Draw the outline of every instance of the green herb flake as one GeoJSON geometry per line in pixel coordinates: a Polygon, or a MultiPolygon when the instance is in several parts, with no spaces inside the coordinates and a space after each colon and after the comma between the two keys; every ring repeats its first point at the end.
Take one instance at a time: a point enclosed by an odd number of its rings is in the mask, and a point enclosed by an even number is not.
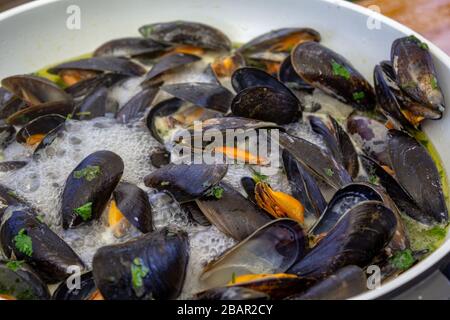
{"type": "Polygon", "coordinates": [[[369,175],[368,179],[371,184],[378,185],[379,183],[379,177],[373,174],[371,175],[369,175]]]}
{"type": "Polygon", "coordinates": [[[268,176],[257,172],[253,172],[253,173],[252,177],[255,182],[256,183],[260,182],[264,182],[268,180],[268,176]]]}
{"type": "Polygon", "coordinates": [[[44,223],[44,219],[43,215],[37,215],[36,218],[40,223],[44,223]]]}
{"type": "Polygon", "coordinates": [[[92,217],[92,202],[89,202],[75,209],[74,210],[75,213],[82,218],[83,221],[87,221],[91,219],[92,217]]]}
{"type": "Polygon", "coordinates": [[[236,282],[236,274],[237,273],[233,272],[231,278],[231,284],[235,284],[236,282]]]}
{"type": "Polygon", "coordinates": [[[416,261],[411,250],[409,249],[405,249],[407,250],[396,252],[390,259],[391,264],[398,269],[402,270],[406,270],[410,268],[415,262],[416,261]]]}
{"type": "Polygon", "coordinates": [[[20,261],[12,260],[8,262],[7,261],[6,266],[7,268],[15,272],[19,269],[21,268],[24,263],[24,261],[20,261]]]}
{"type": "Polygon", "coordinates": [[[150,270],[145,266],[140,258],[135,258],[131,266],[132,284],[135,289],[137,289],[142,288],[143,284],[143,280],[148,274],[150,270]]]}
{"type": "Polygon", "coordinates": [[[332,177],[334,175],[334,171],[330,168],[326,168],[325,170],[324,168],[325,173],[328,177],[332,177]]]}
{"type": "Polygon", "coordinates": [[[33,252],[32,243],[32,239],[24,232],[26,232],[25,228],[22,228],[19,232],[14,238],[13,241],[15,246],[18,251],[27,256],[31,257],[33,252]]]}
{"type": "Polygon", "coordinates": [[[159,184],[162,186],[166,186],[170,185],[170,182],[168,181],[163,181],[159,184]]]}
{"type": "Polygon", "coordinates": [[[73,177],[77,179],[84,178],[89,182],[95,179],[101,172],[100,167],[98,166],[88,166],[80,170],[74,171],[73,177]]]}
{"type": "Polygon", "coordinates": [[[365,93],[361,91],[353,93],[353,100],[358,102],[364,99],[365,97],[365,93]]]}
{"type": "Polygon", "coordinates": [[[439,87],[438,88],[438,83],[436,77],[432,76],[431,81],[431,86],[433,90],[437,90],[439,87]]]}
{"type": "Polygon", "coordinates": [[[224,191],[224,189],[222,187],[218,186],[214,186],[208,191],[206,195],[212,197],[216,198],[217,199],[221,199],[223,195],[224,191]]]}
{"type": "Polygon", "coordinates": [[[83,112],[79,112],[75,114],[80,117],[81,116],[90,116],[91,114],[91,112],[89,111],[85,111],[83,112]]]}
{"type": "Polygon", "coordinates": [[[347,80],[349,80],[351,76],[349,71],[342,65],[333,60],[332,63],[333,74],[336,76],[339,76],[344,78],[347,80]]]}

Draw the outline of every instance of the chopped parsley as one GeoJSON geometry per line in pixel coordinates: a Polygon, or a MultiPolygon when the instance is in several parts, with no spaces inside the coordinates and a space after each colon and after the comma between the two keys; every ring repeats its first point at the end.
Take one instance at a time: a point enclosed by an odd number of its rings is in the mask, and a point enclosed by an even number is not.
{"type": "Polygon", "coordinates": [[[27,256],[31,257],[33,252],[32,243],[32,239],[24,232],[26,232],[25,228],[22,228],[19,232],[14,238],[13,241],[15,246],[18,251],[27,256]]]}
{"type": "Polygon", "coordinates": [[[256,183],[260,182],[264,182],[268,180],[268,176],[257,172],[256,171],[254,172],[253,173],[252,177],[255,182],[256,183]]]}
{"type": "Polygon", "coordinates": [[[140,258],[135,258],[131,266],[132,284],[135,289],[137,289],[142,288],[143,284],[143,280],[148,274],[150,270],[145,266],[140,258]]]}
{"type": "Polygon", "coordinates": [[[231,278],[231,284],[235,284],[236,282],[236,274],[237,273],[233,272],[231,278]]]}
{"type": "Polygon", "coordinates": [[[379,183],[379,177],[374,174],[370,174],[372,175],[369,175],[368,179],[371,184],[378,185],[379,183]]]}
{"type": "Polygon", "coordinates": [[[44,223],[44,217],[41,215],[37,215],[36,218],[40,223],[44,223]]]}
{"type": "Polygon", "coordinates": [[[224,191],[224,189],[222,187],[218,186],[214,186],[205,194],[208,196],[213,197],[217,199],[221,199],[223,195],[224,191]]]}
{"type": "Polygon", "coordinates": [[[325,168],[324,170],[326,175],[330,177],[332,177],[334,175],[334,171],[330,168],[325,168]]]}
{"type": "Polygon", "coordinates": [[[10,270],[15,272],[20,269],[25,262],[26,261],[22,261],[12,260],[6,263],[6,267],[10,270]]]}
{"type": "Polygon", "coordinates": [[[437,90],[438,89],[438,85],[436,77],[432,76],[431,81],[431,86],[433,90],[437,90]]]}
{"type": "Polygon", "coordinates": [[[395,267],[401,270],[406,270],[410,268],[415,262],[416,260],[413,255],[412,251],[410,249],[406,249],[406,250],[396,252],[390,259],[391,264],[395,267]]]}
{"type": "Polygon", "coordinates": [[[429,46],[425,43],[423,42],[414,35],[412,35],[408,37],[408,39],[416,43],[421,49],[425,50],[429,50],[429,46]]]}
{"type": "Polygon", "coordinates": [[[168,181],[163,181],[159,184],[162,186],[166,186],[170,185],[170,182],[168,181]]]}
{"type": "Polygon", "coordinates": [[[351,76],[349,71],[342,65],[333,60],[332,63],[333,74],[336,76],[339,76],[344,78],[347,80],[349,80],[351,76]]]}
{"type": "Polygon", "coordinates": [[[92,218],[92,202],[89,202],[78,208],[74,209],[74,211],[77,215],[81,217],[83,221],[86,221],[92,218]]]}
{"type": "Polygon", "coordinates": [[[353,99],[358,102],[364,99],[365,97],[365,93],[361,91],[353,93],[353,99]]]}
{"type": "Polygon", "coordinates": [[[84,178],[88,181],[92,181],[93,180],[99,175],[101,171],[99,166],[88,166],[80,170],[74,171],[73,177],[77,179],[84,178]]]}

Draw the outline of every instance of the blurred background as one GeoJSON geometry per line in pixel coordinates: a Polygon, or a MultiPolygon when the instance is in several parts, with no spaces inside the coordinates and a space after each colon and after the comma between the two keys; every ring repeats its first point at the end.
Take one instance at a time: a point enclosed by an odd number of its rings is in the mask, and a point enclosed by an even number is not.
{"type": "MultiPolygon", "coordinates": [[[[368,7],[376,5],[380,8],[381,13],[394,19],[410,27],[432,41],[450,55],[450,0],[353,0],[352,2],[368,7]]],[[[0,12],[6,10],[24,3],[34,1],[32,0],[0,0],[0,12]]]]}

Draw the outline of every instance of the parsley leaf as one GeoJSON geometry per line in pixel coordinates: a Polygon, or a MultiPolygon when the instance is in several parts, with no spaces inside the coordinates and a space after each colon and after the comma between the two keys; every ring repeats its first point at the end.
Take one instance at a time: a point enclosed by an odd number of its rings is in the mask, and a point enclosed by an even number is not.
{"type": "Polygon", "coordinates": [[[84,178],[89,182],[93,180],[99,175],[101,171],[99,166],[88,166],[80,170],[74,171],[73,176],[77,179],[84,178]]]}
{"type": "Polygon", "coordinates": [[[236,273],[234,272],[233,271],[231,279],[231,283],[234,284],[236,283],[236,273]]]}
{"type": "Polygon", "coordinates": [[[353,99],[358,102],[364,99],[365,97],[365,93],[361,91],[353,93],[353,99]]]}
{"type": "Polygon", "coordinates": [[[221,199],[223,195],[224,189],[222,187],[218,186],[214,186],[214,187],[207,191],[206,195],[209,196],[213,197],[217,199],[221,199]]]}
{"type": "Polygon", "coordinates": [[[347,80],[349,80],[351,76],[349,71],[342,65],[333,60],[332,63],[333,74],[336,76],[339,76],[344,78],[347,80]]]}
{"type": "Polygon", "coordinates": [[[13,241],[15,246],[18,251],[30,257],[31,257],[33,252],[32,245],[32,239],[26,234],[24,233],[26,232],[25,228],[22,228],[19,232],[14,238],[13,241]]]}
{"type": "Polygon", "coordinates": [[[255,171],[254,170],[252,177],[255,182],[256,183],[260,182],[264,182],[268,180],[268,176],[266,175],[264,175],[255,171]]]}
{"type": "Polygon", "coordinates": [[[148,274],[150,270],[145,266],[140,258],[135,258],[131,266],[132,284],[135,289],[140,289],[143,285],[143,280],[148,274]]]}
{"type": "Polygon", "coordinates": [[[326,175],[330,177],[332,177],[334,175],[334,171],[330,168],[325,168],[324,170],[326,175]]]}
{"type": "Polygon", "coordinates": [[[6,266],[7,268],[15,272],[19,269],[21,268],[24,263],[24,261],[20,261],[12,260],[8,262],[7,261],[6,266]]]}
{"type": "Polygon", "coordinates": [[[415,262],[416,261],[411,250],[409,249],[405,249],[407,250],[396,252],[390,259],[391,264],[395,267],[401,270],[406,270],[410,268],[415,262]]]}
{"type": "Polygon", "coordinates": [[[432,76],[431,81],[431,86],[433,90],[437,90],[438,89],[438,85],[436,77],[432,76]]]}
{"type": "Polygon", "coordinates": [[[74,211],[77,215],[81,217],[83,221],[86,221],[92,218],[92,202],[89,202],[78,208],[74,209],[74,211]]]}

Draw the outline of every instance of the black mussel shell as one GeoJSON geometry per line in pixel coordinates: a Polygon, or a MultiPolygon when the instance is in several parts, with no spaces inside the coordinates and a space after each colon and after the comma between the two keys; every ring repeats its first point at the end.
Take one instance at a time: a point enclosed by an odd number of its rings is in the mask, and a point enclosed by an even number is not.
{"type": "Polygon", "coordinates": [[[8,146],[14,139],[14,136],[16,132],[15,127],[7,124],[0,123],[0,148],[4,148],[8,146]]]}
{"type": "Polygon", "coordinates": [[[282,157],[286,174],[290,184],[292,195],[301,202],[305,209],[306,214],[316,219],[320,217],[324,211],[327,204],[314,177],[309,173],[307,169],[295,159],[287,150],[283,150],[282,157]]]}
{"type": "Polygon", "coordinates": [[[140,28],[139,31],[144,37],[153,39],[159,42],[175,45],[187,45],[200,48],[214,50],[231,50],[231,42],[225,34],[214,28],[204,24],[193,22],[177,20],[169,22],[149,24],[140,28]]]}
{"type": "Polygon", "coordinates": [[[349,210],[333,229],[302,259],[289,269],[287,273],[294,273],[300,276],[309,277],[316,279],[322,279],[334,273],[339,269],[348,265],[356,265],[360,267],[366,267],[372,260],[390,241],[396,229],[396,218],[394,213],[380,202],[374,201],[367,201],[361,203],[349,210]]]}
{"type": "Polygon", "coordinates": [[[445,104],[443,94],[439,85],[433,60],[427,45],[414,36],[411,36],[398,39],[393,43],[391,53],[391,59],[399,87],[410,97],[417,102],[429,109],[428,116],[434,119],[440,119],[445,108],[445,104]]]}
{"type": "Polygon", "coordinates": [[[152,165],[156,168],[160,168],[170,163],[170,153],[166,150],[162,148],[156,148],[150,155],[150,161],[152,165]]]}
{"type": "Polygon", "coordinates": [[[65,122],[66,118],[62,116],[58,115],[47,115],[36,118],[28,123],[20,129],[16,136],[16,141],[20,143],[27,143],[28,139],[34,135],[41,134],[45,135],[60,125],[65,122]]]}
{"type": "Polygon", "coordinates": [[[164,228],[164,229],[150,233],[129,242],[100,248],[93,258],[93,273],[95,282],[103,297],[107,300],[146,300],[151,299],[164,300],[177,298],[182,289],[189,258],[189,246],[187,234],[183,231],[177,231],[164,228]]]}
{"type": "Polygon", "coordinates": [[[68,284],[65,280],[59,285],[55,291],[52,296],[52,300],[90,300],[97,291],[92,272],[88,272],[81,275],[80,280],[80,288],[69,288],[68,284]]]}
{"type": "Polygon", "coordinates": [[[284,91],[289,94],[293,95],[289,88],[287,87],[277,79],[269,74],[263,70],[257,68],[251,67],[245,67],[237,69],[232,75],[231,82],[234,90],[238,93],[248,88],[264,86],[265,87],[270,87],[279,91],[284,91]]]}
{"type": "Polygon", "coordinates": [[[7,118],[6,122],[12,125],[24,125],[32,120],[42,116],[51,115],[49,114],[63,116],[65,117],[72,113],[74,106],[72,102],[61,102],[51,102],[45,103],[38,105],[25,108],[18,111],[7,118]]]}
{"type": "Polygon", "coordinates": [[[40,222],[33,214],[25,211],[14,211],[8,219],[4,217],[4,221],[0,231],[0,238],[3,251],[8,258],[15,257],[19,260],[25,260],[41,277],[46,283],[55,283],[63,280],[71,274],[69,267],[76,266],[83,270],[84,264],[74,251],[56,234],[44,223],[40,222]],[[25,248],[22,241],[27,241],[25,248]]]}
{"type": "Polygon", "coordinates": [[[422,210],[422,214],[418,217],[413,217],[426,224],[444,223],[448,221],[448,211],[444,197],[440,175],[435,163],[425,148],[415,139],[406,133],[395,130],[389,130],[388,145],[391,164],[398,182],[403,188],[412,198],[422,210]]]}
{"type": "Polygon", "coordinates": [[[348,211],[359,203],[370,200],[382,202],[384,200],[373,187],[367,184],[361,183],[352,183],[337,191],[329,202],[327,207],[324,211],[318,222],[313,227],[310,232],[315,235],[323,234],[329,232],[348,211]]]}
{"type": "Polygon", "coordinates": [[[186,202],[188,203],[181,204],[182,209],[186,212],[190,220],[202,226],[211,226],[211,223],[203,213],[198,206],[196,202],[186,202]]]}
{"type": "Polygon", "coordinates": [[[35,106],[43,103],[54,102],[71,102],[72,100],[70,96],[54,83],[45,78],[29,75],[18,75],[9,77],[2,80],[2,86],[11,92],[16,96],[25,101],[31,106],[35,106]]]}
{"type": "Polygon", "coordinates": [[[295,262],[299,260],[305,255],[307,246],[307,239],[300,225],[296,221],[288,219],[279,219],[269,223],[257,230],[245,239],[226,251],[215,260],[209,263],[204,269],[200,279],[210,287],[224,286],[232,280],[234,276],[253,274],[274,274],[283,273],[291,267],[295,262]]]}
{"type": "Polygon", "coordinates": [[[133,97],[116,113],[115,117],[119,123],[127,123],[138,118],[144,113],[146,109],[150,106],[159,90],[159,88],[151,86],[142,90],[133,97]]]}
{"type": "Polygon", "coordinates": [[[96,57],[131,57],[140,55],[159,54],[163,53],[168,47],[168,46],[159,42],[149,39],[137,38],[125,38],[115,39],[107,42],[102,45],[96,49],[93,55],[96,57]]]}
{"type": "Polygon", "coordinates": [[[171,98],[173,99],[164,100],[160,102],[152,107],[147,115],[146,119],[146,123],[147,127],[154,138],[158,141],[163,144],[165,139],[165,132],[161,132],[157,126],[156,120],[159,117],[163,118],[175,113],[182,107],[184,102],[182,100],[175,98],[171,98]]]}
{"type": "Polygon", "coordinates": [[[96,88],[86,95],[83,99],[74,110],[73,114],[73,118],[80,120],[87,120],[95,118],[104,116],[106,112],[106,107],[108,102],[108,98],[109,92],[108,88],[102,86],[97,88],[96,88]]]}
{"type": "Polygon", "coordinates": [[[389,165],[389,157],[387,151],[387,136],[388,130],[383,123],[371,118],[355,114],[351,114],[347,119],[346,124],[347,132],[358,147],[368,156],[375,159],[380,163],[384,165],[389,165]]]}
{"type": "Polygon", "coordinates": [[[0,262],[0,298],[23,300],[47,300],[50,298],[50,294],[46,284],[39,278],[39,276],[21,261],[10,261],[8,262],[0,262]]]}
{"type": "Polygon", "coordinates": [[[94,77],[89,78],[78,82],[66,88],[65,91],[73,97],[76,102],[76,105],[79,105],[84,98],[89,95],[94,94],[94,92],[102,88],[108,88],[120,81],[129,77],[124,75],[113,73],[106,73],[104,74],[100,74],[94,77]]]}
{"type": "Polygon", "coordinates": [[[27,103],[19,98],[18,98],[14,96],[14,97],[9,100],[2,105],[0,107],[0,119],[6,119],[15,113],[22,109],[27,107],[27,103]]]}
{"type": "Polygon", "coordinates": [[[184,83],[165,85],[161,87],[161,89],[175,97],[191,103],[197,106],[213,109],[225,113],[229,110],[234,96],[229,90],[219,84],[219,85],[212,83],[201,83],[191,82],[189,83],[184,83]]]}
{"type": "Polygon", "coordinates": [[[239,92],[237,96],[232,100],[231,109],[233,115],[241,117],[273,122],[282,125],[294,122],[301,118],[301,105],[298,99],[294,96],[283,91],[278,90],[271,87],[261,87],[251,87],[239,92]]]}
{"type": "Polygon", "coordinates": [[[256,183],[254,179],[250,177],[244,177],[240,179],[241,185],[244,190],[246,194],[248,199],[253,203],[255,204],[257,203],[255,197],[255,191],[256,183]]]}
{"type": "Polygon", "coordinates": [[[307,168],[309,171],[332,187],[338,189],[352,181],[351,177],[343,166],[336,161],[330,153],[326,153],[319,147],[301,138],[295,137],[280,131],[279,140],[281,147],[291,153],[293,157],[307,168]]]}
{"type": "Polygon", "coordinates": [[[57,74],[62,71],[67,70],[84,70],[102,72],[108,72],[120,74],[130,76],[141,76],[145,73],[145,69],[139,65],[127,59],[115,57],[94,57],[92,58],[82,59],[80,60],[63,63],[49,69],[48,68],[48,72],[52,74],[57,74]]]}
{"type": "Polygon", "coordinates": [[[87,157],[71,172],[66,181],[62,197],[61,215],[62,215],[64,229],[73,228],[88,221],[98,219],[101,215],[113,191],[119,182],[121,178],[124,168],[124,164],[121,158],[115,153],[108,151],[97,151],[87,157]]]}
{"type": "Polygon", "coordinates": [[[221,300],[225,301],[230,300],[230,301],[237,300],[269,300],[270,298],[268,295],[262,292],[242,287],[234,287],[230,286],[232,287],[227,287],[213,288],[196,294],[195,297],[196,300],[221,300]]]}
{"type": "Polygon", "coordinates": [[[7,210],[9,211],[12,209],[17,210],[31,207],[25,200],[20,198],[13,190],[1,184],[0,185],[0,222],[2,222],[3,215],[4,215],[7,210]]]}
{"type": "Polygon", "coordinates": [[[294,69],[292,65],[291,58],[289,55],[281,64],[278,73],[278,79],[292,90],[302,91],[308,93],[312,93],[315,88],[309,84],[298,75],[294,69]]]}
{"type": "Polygon", "coordinates": [[[247,54],[266,51],[273,52],[290,52],[291,50],[296,44],[307,41],[320,41],[322,36],[316,31],[309,28],[283,28],[281,29],[273,30],[257,37],[251,40],[237,50],[243,54],[247,54]]]}
{"type": "Polygon", "coordinates": [[[312,126],[313,131],[320,135],[335,159],[345,168],[352,178],[355,178],[359,172],[359,168],[358,155],[354,146],[349,136],[341,126],[333,117],[329,115],[326,120],[322,120],[321,118],[314,116],[309,117],[311,128],[312,126]]]}
{"type": "Polygon", "coordinates": [[[147,194],[140,188],[133,184],[125,182],[120,182],[117,186],[113,193],[113,198],[115,201],[117,207],[120,211],[130,223],[143,233],[147,233],[153,231],[152,215],[152,211],[147,194]]]}
{"type": "Polygon", "coordinates": [[[350,265],[340,269],[330,276],[312,287],[302,294],[289,297],[290,300],[344,300],[357,295],[367,290],[367,279],[363,270],[357,266],[350,265]]]}
{"type": "Polygon", "coordinates": [[[186,65],[200,60],[201,58],[195,55],[183,53],[172,53],[161,58],[157,61],[146,75],[144,83],[151,80],[160,75],[164,73],[186,65]]]}
{"type": "Polygon", "coordinates": [[[208,196],[196,200],[197,205],[210,222],[218,228],[222,232],[238,241],[243,240],[262,226],[270,222],[271,218],[263,212],[251,202],[244,197],[231,186],[223,182],[218,184],[217,188],[220,188],[220,197],[208,196]]]}
{"type": "Polygon", "coordinates": [[[308,42],[298,45],[292,52],[291,62],[298,75],[311,85],[325,92],[346,103],[350,104],[358,110],[367,111],[373,110],[376,104],[374,90],[364,77],[354,68],[350,62],[340,55],[318,43],[314,42],[308,42]]]}
{"type": "Polygon", "coordinates": [[[194,200],[204,195],[209,190],[220,182],[227,172],[227,165],[181,164],[170,164],[151,173],[144,178],[145,185],[149,187],[155,188],[160,191],[166,190],[172,194],[178,202],[182,203],[194,200]]]}

